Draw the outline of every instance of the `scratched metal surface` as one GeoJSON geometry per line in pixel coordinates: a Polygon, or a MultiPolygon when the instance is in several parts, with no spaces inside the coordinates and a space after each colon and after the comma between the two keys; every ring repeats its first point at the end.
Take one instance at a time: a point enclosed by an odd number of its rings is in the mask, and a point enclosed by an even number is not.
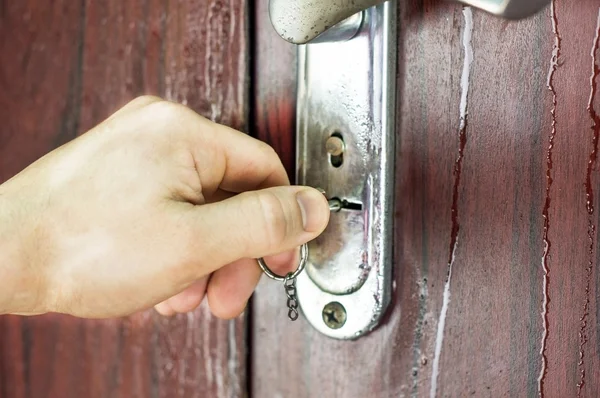
{"type": "MultiPolygon", "coordinates": [[[[0,182],[5,180],[48,151],[87,130],[134,97],[141,94],[157,94],[185,103],[206,116],[239,129],[246,129],[248,106],[248,69],[247,12],[243,1],[162,1],[154,0],[118,1],[62,1],[0,1],[0,182]]],[[[85,321],[59,316],[46,316],[29,319],[0,317],[0,398],[78,397],[246,397],[246,336],[244,318],[228,322],[215,320],[203,306],[193,313],[166,320],[149,311],[123,320],[85,321]]]]}
{"type": "MultiPolygon", "coordinates": [[[[600,97],[594,89],[600,80],[599,21],[600,6],[597,1],[555,1],[553,8],[525,21],[508,22],[445,2],[412,0],[400,2],[397,175],[395,242],[395,298],[384,324],[371,335],[355,342],[337,342],[319,335],[303,320],[286,323],[283,290],[278,284],[263,280],[253,302],[252,345],[252,395],[259,397],[428,397],[499,396],[600,397],[600,281],[598,239],[598,168],[596,154],[600,129],[600,97]]],[[[294,50],[269,31],[266,0],[260,0],[257,12],[258,55],[255,79],[257,103],[271,105],[254,113],[257,133],[276,147],[293,172],[294,81],[290,81],[290,66],[294,61],[294,50]]]]}

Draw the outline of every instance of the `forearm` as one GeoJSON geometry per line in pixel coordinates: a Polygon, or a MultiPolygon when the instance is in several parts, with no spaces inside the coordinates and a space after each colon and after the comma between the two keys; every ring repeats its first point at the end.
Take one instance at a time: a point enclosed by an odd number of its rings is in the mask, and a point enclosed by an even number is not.
{"type": "Polygon", "coordinates": [[[0,186],[0,314],[31,314],[43,312],[43,300],[40,296],[43,277],[32,272],[31,259],[35,256],[32,238],[34,227],[32,226],[24,206],[20,202],[18,193],[13,191],[9,187],[9,182],[0,186]]]}

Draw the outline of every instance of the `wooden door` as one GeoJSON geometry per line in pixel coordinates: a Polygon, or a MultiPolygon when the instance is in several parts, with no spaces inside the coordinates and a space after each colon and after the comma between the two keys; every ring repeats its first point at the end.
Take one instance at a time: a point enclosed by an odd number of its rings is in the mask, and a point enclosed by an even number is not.
{"type": "MultiPolygon", "coordinates": [[[[45,153],[91,128],[134,97],[143,94],[155,94],[184,103],[205,116],[244,131],[248,130],[249,100],[249,15],[247,5],[243,0],[166,0],[106,1],[78,0],[32,1],[0,1],[0,181],[5,180],[45,153]]],[[[230,322],[215,320],[204,305],[193,313],[166,320],[152,311],[117,320],[92,321],[52,315],[30,318],[0,317],[0,398],[169,397],[242,397],[246,395],[246,325],[244,316],[230,322]]]]}
{"type": "MultiPolygon", "coordinates": [[[[246,315],[230,322],[213,320],[203,306],[192,314],[166,320],[150,312],[120,320],[86,321],[60,316],[0,317],[0,398],[45,397],[427,397],[434,391],[438,397],[490,396],[600,397],[600,281],[598,239],[598,176],[596,157],[600,125],[600,100],[595,92],[600,66],[598,46],[600,6],[596,0],[555,0],[554,8],[524,21],[507,22],[473,10],[470,18],[459,5],[431,0],[399,1],[396,205],[394,234],[395,286],[393,302],[380,329],[354,342],[340,342],[320,336],[304,320],[288,323],[279,285],[263,279],[246,315]],[[474,52],[467,80],[464,67],[466,50],[474,52]],[[462,93],[468,94],[466,107],[460,108],[462,93]],[[461,108],[467,120],[461,129],[461,108]]],[[[8,178],[41,155],[94,125],[135,95],[151,92],[184,102],[206,116],[255,135],[276,147],[291,175],[294,169],[295,48],[276,36],[267,18],[268,0],[254,2],[211,0],[66,1],[0,1],[0,182],[8,178]]]]}
{"type": "MultiPolygon", "coordinates": [[[[278,285],[265,280],[255,296],[252,312],[251,359],[252,397],[429,397],[433,391],[440,397],[535,397],[600,397],[600,281],[598,239],[598,174],[596,160],[600,122],[600,96],[595,93],[600,80],[599,22],[600,2],[555,0],[553,15],[550,8],[532,18],[517,22],[504,21],[474,10],[470,19],[459,5],[437,1],[405,0],[399,2],[396,204],[394,249],[396,286],[392,306],[381,327],[370,335],[350,343],[324,338],[303,321],[298,324],[287,323],[278,285]],[[465,125],[461,127],[461,93],[468,93],[465,125]],[[468,77],[465,73],[465,46],[474,53],[468,77]],[[446,276],[452,263],[451,282],[446,276]]],[[[294,86],[289,74],[295,50],[275,37],[266,21],[266,0],[259,10],[258,50],[256,123],[259,136],[276,146],[290,167],[293,163],[294,86]]]]}

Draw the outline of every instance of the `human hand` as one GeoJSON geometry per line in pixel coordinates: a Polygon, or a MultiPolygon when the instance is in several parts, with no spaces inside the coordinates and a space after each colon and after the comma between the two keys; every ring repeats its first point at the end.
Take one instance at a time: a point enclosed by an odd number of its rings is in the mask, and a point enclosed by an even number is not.
{"type": "Polygon", "coordinates": [[[296,268],[294,248],[317,237],[328,224],[329,211],[325,197],[313,188],[291,186],[279,158],[269,146],[244,134],[202,118],[188,108],[153,97],[141,97],[128,104],[92,130],[43,157],[0,187],[0,239],[0,260],[4,249],[10,261],[0,261],[0,270],[6,277],[7,288],[0,295],[0,312],[26,314],[57,312],[92,318],[123,316],[154,306],[163,315],[190,311],[200,304],[206,294],[211,311],[218,317],[231,318],[242,312],[262,273],[253,258],[264,257],[274,269],[283,274],[296,268]]]}

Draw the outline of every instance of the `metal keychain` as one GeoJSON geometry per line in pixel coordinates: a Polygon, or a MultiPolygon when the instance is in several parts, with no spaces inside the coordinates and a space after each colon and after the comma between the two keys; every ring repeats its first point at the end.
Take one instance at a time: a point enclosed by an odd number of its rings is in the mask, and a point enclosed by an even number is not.
{"type": "MultiPolygon", "coordinates": [[[[296,277],[304,270],[308,256],[308,248],[307,244],[303,244],[300,249],[300,262],[295,272],[291,272],[284,276],[277,275],[270,270],[263,258],[258,258],[257,260],[260,267],[265,274],[271,279],[284,282],[284,286],[287,297],[288,316],[291,321],[297,320],[299,315],[297,310],[298,306],[298,301],[296,293],[296,277]]],[[[341,210],[343,206],[343,202],[336,198],[328,200],[329,208],[331,212],[337,212],[341,210]]],[[[318,188],[317,189],[325,195],[325,191],[318,188]]]]}
{"type": "Polygon", "coordinates": [[[297,269],[293,272],[291,272],[284,276],[277,275],[270,270],[263,258],[257,259],[259,265],[263,272],[270,278],[284,283],[284,287],[287,297],[288,316],[291,321],[297,320],[299,315],[298,310],[298,302],[296,292],[296,277],[304,270],[308,256],[308,248],[307,244],[302,244],[300,251],[300,261],[297,269]]]}

